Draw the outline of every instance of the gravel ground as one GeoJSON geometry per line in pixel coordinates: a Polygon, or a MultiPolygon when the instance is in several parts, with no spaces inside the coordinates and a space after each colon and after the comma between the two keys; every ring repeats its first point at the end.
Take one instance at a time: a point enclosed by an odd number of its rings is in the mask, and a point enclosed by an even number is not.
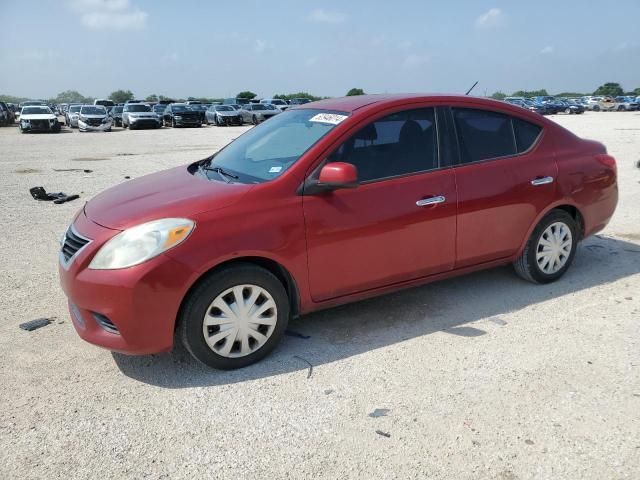
{"type": "Polygon", "coordinates": [[[640,113],[588,113],[581,116],[558,116],[554,119],[580,135],[604,142],[618,160],[620,204],[608,229],[581,244],[574,265],[559,283],[538,287],[519,280],[509,268],[494,269],[311,315],[293,322],[290,329],[311,336],[307,339],[288,336],[270,357],[258,364],[232,373],[204,369],[184,353],[128,358],[81,342],[71,324],[57,278],[58,240],[81,203],[105,188],[134,177],[202,158],[244,131],[245,127],[128,131],[94,134],[19,135],[16,128],[0,128],[0,208],[5,232],[0,238],[1,277],[0,364],[0,473],[1,479],[137,478],[259,478],[608,479],[640,478],[640,274],[640,168],[640,113]],[[27,189],[38,184],[53,192],[80,193],[81,199],[61,206],[33,201],[27,189]],[[57,318],[53,324],[30,333],[19,329],[18,323],[44,316],[57,318]],[[74,168],[94,171],[55,171],[74,168]]]}

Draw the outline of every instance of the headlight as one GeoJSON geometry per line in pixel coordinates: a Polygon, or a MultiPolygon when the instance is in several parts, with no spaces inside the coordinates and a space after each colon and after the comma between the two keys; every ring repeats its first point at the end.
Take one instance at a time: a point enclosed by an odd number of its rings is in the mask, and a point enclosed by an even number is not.
{"type": "Polygon", "coordinates": [[[144,262],[176,246],[185,240],[194,228],[195,224],[192,220],[181,218],[166,218],[145,223],[128,229],[120,233],[111,239],[102,246],[89,265],[89,269],[120,269],[130,267],[144,262]]]}
{"type": "Polygon", "coordinates": [[[102,119],[102,123],[108,123],[112,120],[108,117],[106,117],[102,119]]]}
{"type": "Polygon", "coordinates": [[[86,121],[87,119],[85,117],[81,116],[79,116],[79,121],[87,122],[86,121]]]}

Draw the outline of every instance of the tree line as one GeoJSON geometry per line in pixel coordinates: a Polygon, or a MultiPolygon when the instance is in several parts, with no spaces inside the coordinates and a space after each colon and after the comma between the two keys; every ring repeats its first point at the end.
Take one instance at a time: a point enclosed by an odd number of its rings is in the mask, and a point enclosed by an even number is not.
{"type": "MultiPolygon", "coordinates": [[[[79,92],[74,90],[68,90],[60,93],[55,97],[44,99],[47,103],[55,104],[70,103],[75,103],[92,104],[96,97],[86,97],[79,92]]],[[[148,102],[171,101],[177,102],[194,101],[200,101],[204,103],[222,102],[223,98],[196,97],[178,98],[168,97],[163,95],[152,94],[145,96],[144,101],[148,102]]],[[[128,101],[136,99],[134,93],[130,90],[119,89],[111,93],[107,98],[115,103],[124,103],[128,101]]],[[[273,98],[288,100],[295,98],[307,98],[313,101],[330,97],[323,97],[314,95],[307,92],[294,92],[296,93],[280,94],[274,95],[273,98]]],[[[27,97],[20,97],[8,95],[0,95],[0,101],[17,104],[31,99],[27,97]]],[[[253,99],[258,96],[256,93],[249,91],[238,92],[235,98],[253,99]]],[[[348,96],[365,94],[364,90],[360,88],[351,88],[346,95],[348,96]]]]}
{"type": "MultiPolygon", "coordinates": [[[[579,97],[592,95],[597,96],[611,96],[613,97],[626,95],[629,96],[640,96],[640,86],[631,91],[625,91],[620,83],[608,82],[598,87],[593,93],[566,92],[562,92],[552,95],[556,97],[579,97]]],[[[510,95],[500,91],[493,93],[490,97],[498,100],[502,100],[508,96],[517,97],[523,97],[527,98],[539,96],[551,96],[546,89],[545,89],[531,91],[521,90],[514,92],[510,95]]]]}

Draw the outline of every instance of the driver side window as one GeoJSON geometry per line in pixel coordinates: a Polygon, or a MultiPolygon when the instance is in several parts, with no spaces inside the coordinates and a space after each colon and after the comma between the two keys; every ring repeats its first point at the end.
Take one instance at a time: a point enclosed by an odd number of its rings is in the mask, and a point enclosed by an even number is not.
{"type": "Polygon", "coordinates": [[[343,162],[352,164],[358,169],[358,182],[368,182],[435,169],[439,167],[435,113],[434,108],[422,108],[395,113],[374,121],[362,128],[346,141],[328,157],[327,162],[343,162]]]}

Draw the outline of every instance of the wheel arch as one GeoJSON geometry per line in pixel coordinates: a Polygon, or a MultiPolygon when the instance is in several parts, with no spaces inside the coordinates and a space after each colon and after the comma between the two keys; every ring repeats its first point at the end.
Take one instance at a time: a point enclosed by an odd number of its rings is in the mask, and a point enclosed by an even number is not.
{"type": "Polygon", "coordinates": [[[579,239],[580,240],[584,237],[585,231],[585,227],[584,216],[578,207],[573,203],[565,201],[560,201],[553,204],[539,214],[529,228],[514,258],[518,258],[524,249],[533,231],[540,221],[553,210],[561,210],[566,212],[575,220],[578,227],[579,239]]]}
{"type": "Polygon", "coordinates": [[[282,265],[276,261],[267,257],[253,256],[246,256],[242,257],[238,257],[224,261],[202,272],[189,288],[183,297],[178,312],[174,328],[176,329],[186,300],[194,289],[209,276],[214,274],[224,268],[228,268],[234,265],[247,264],[258,266],[272,273],[282,284],[286,290],[289,301],[291,317],[296,319],[300,314],[300,293],[296,281],[289,271],[282,265]]]}

